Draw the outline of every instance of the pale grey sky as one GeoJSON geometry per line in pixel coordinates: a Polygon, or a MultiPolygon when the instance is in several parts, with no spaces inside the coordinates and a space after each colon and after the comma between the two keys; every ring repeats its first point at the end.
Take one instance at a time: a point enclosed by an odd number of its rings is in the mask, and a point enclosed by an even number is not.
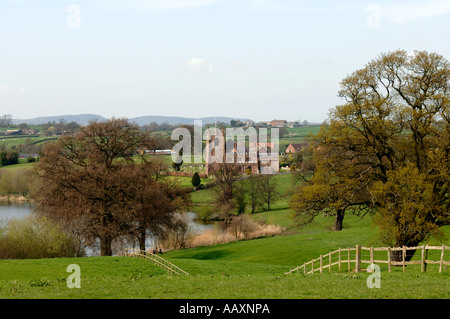
{"type": "Polygon", "coordinates": [[[450,1],[443,0],[383,1],[239,0],[0,0],[0,114],[9,114],[21,119],[52,115],[94,113],[109,117],[116,116],[133,117],[147,115],[158,115],[192,117],[221,116],[252,118],[256,120],[286,119],[322,122],[327,116],[328,110],[341,102],[337,96],[339,81],[381,53],[399,49],[436,52],[450,58],[450,1]]]}

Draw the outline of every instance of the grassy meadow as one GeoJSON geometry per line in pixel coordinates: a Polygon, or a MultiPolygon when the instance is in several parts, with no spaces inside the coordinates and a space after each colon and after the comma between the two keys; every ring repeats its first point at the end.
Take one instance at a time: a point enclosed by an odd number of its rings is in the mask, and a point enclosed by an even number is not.
{"type": "MultiPolygon", "coordinates": [[[[169,275],[159,268],[144,260],[121,256],[16,260],[0,260],[0,299],[21,299],[25,298],[54,299],[201,299],[349,299],[450,299],[450,271],[446,267],[442,273],[438,272],[439,265],[428,265],[427,272],[421,274],[419,266],[407,266],[404,274],[401,267],[394,267],[390,274],[385,265],[381,265],[381,289],[371,289],[367,287],[366,280],[370,274],[349,272],[345,269],[339,272],[336,267],[321,274],[308,275],[298,274],[285,275],[284,273],[308,261],[338,248],[352,247],[358,244],[366,246],[382,246],[377,240],[377,229],[373,227],[371,216],[361,218],[351,215],[345,215],[342,232],[331,232],[333,219],[319,217],[311,224],[300,229],[293,221],[289,205],[290,194],[296,188],[296,182],[290,173],[276,175],[278,191],[282,196],[269,211],[258,210],[250,216],[255,220],[284,227],[284,232],[279,235],[166,252],[162,256],[189,273],[190,277],[169,275]],[[81,289],[68,289],[66,279],[70,274],[66,270],[70,264],[78,264],[81,270],[81,289]]],[[[194,210],[202,206],[214,210],[214,189],[207,188],[191,192],[194,210]]],[[[308,133],[305,128],[290,129],[295,135],[288,142],[302,141],[308,133]]],[[[163,177],[171,179],[186,187],[192,187],[190,177],[163,177]]],[[[2,168],[0,170],[19,170],[23,168],[31,168],[33,164],[23,163],[2,168]]],[[[428,243],[439,245],[449,242],[446,238],[440,241],[433,240],[428,243]]],[[[203,184],[209,183],[212,179],[202,179],[203,184]]],[[[444,230],[450,234],[450,226],[444,230]]]]}
{"type": "MultiPolygon", "coordinates": [[[[287,275],[283,274],[301,264],[337,248],[351,247],[357,244],[377,246],[376,229],[372,227],[370,215],[362,219],[351,215],[345,217],[343,230],[339,232],[330,231],[333,220],[320,218],[310,225],[300,228],[294,226],[288,206],[288,195],[276,203],[271,211],[258,211],[251,217],[267,222],[281,225],[287,228],[285,234],[268,237],[166,252],[162,256],[189,273],[189,277],[169,275],[159,268],[144,260],[121,256],[22,260],[0,260],[0,298],[89,299],[97,298],[120,299],[148,298],[163,299],[262,299],[329,299],[333,298],[378,299],[420,299],[424,298],[445,299],[450,297],[450,273],[448,269],[439,274],[437,265],[429,265],[426,273],[420,273],[420,266],[408,266],[404,274],[401,267],[394,267],[390,274],[385,266],[381,265],[381,289],[368,289],[366,281],[370,274],[349,272],[344,268],[340,273],[336,267],[329,273],[309,275],[297,274],[287,275]],[[78,264],[81,270],[81,289],[67,289],[66,278],[70,275],[66,270],[69,264],[78,264]]],[[[211,188],[191,193],[195,202],[205,204],[213,201],[211,188]]],[[[280,193],[288,194],[293,184],[290,174],[277,175],[280,193]]],[[[189,178],[184,178],[184,184],[188,186],[189,178]]]]}
{"type": "Polygon", "coordinates": [[[369,220],[360,221],[353,218],[349,218],[355,225],[337,233],[322,230],[316,225],[295,235],[270,237],[169,252],[162,256],[190,273],[190,276],[170,276],[155,266],[143,260],[117,256],[109,257],[65,258],[26,260],[0,260],[0,298],[139,298],[176,299],[180,298],[211,299],[276,299],[319,298],[323,299],[336,298],[383,298],[407,299],[422,298],[450,298],[450,278],[448,269],[439,275],[437,265],[430,265],[426,273],[420,273],[420,267],[409,267],[404,274],[399,266],[390,273],[382,267],[380,289],[369,289],[366,284],[369,274],[365,272],[357,273],[338,272],[336,267],[331,273],[308,275],[298,274],[284,275],[290,268],[335,248],[370,242],[373,235],[369,220]],[[70,289],[66,287],[67,266],[71,264],[79,264],[81,271],[81,289],[70,289]]]}

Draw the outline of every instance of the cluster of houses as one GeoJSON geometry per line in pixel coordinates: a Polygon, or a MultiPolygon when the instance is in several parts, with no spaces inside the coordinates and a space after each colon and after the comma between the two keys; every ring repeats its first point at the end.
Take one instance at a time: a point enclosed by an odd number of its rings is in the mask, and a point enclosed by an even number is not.
{"type": "Polygon", "coordinates": [[[285,120],[278,120],[266,121],[254,122],[250,120],[249,120],[245,122],[245,126],[248,127],[256,127],[254,128],[263,127],[274,127],[278,128],[285,127],[289,128],[300,127],[306,125],[306,123],[300,123],[297,121],[289,122],[285,120]]]}
{"type": "Polygon", "coordinates": [[[36,130],[28,129],[18,129],[14,130],[0,131],[0,135],[12,136],[19,135],[33,135],[37,134],[37,132],[36,130]]]}

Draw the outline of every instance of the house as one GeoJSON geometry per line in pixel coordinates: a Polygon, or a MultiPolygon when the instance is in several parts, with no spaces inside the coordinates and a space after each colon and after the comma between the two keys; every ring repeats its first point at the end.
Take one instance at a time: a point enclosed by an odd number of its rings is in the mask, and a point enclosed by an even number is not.
{"type": "Polygon", "coordinates": [[[298,152],[302,149],[303,145],[302,143],[291,143],[293,144],[289,144],[285,151],[286,154],[292,154],[298,152]]]}
{"type": "Polygon", "coordinates": [[[248,127],[253,127],[255,125],[254,121],[248,120],[245,122],[245,126],[243,127],[250,128],[248,127]]]}
{"type": "Polygon", "coordinates": [[[22,130],[7,130],[6,133],[8,135],[22,135],[22,130]]]}
{"type": "Polygon", "coordinates": [[[275,127],[284,127],[286,126],[288,122],[285,120],[273,120],[270,122],[270,126],[275,127]]]}
{"type": "Polygon", "coordinates": [[[275,147],[275,143],[256,143],[252,142],[250,143],[249,144],[250,148],[255,148],[258,150],[256,151],[270,152],[272,148],[273,150],[275,147]]]}
{"type": "MultiPolygon", "coordinates": [[[[256,143],[257,149],[253,143],[251,147],[247,146],[241,150],[239,145],[232,140],[223,141],[222,146],[220,140],[213,135],[212,136],[208,135],[205,151],[205,173],[208,176],[214,171],[225,165],[234,165],[235,169],[241,174],[245,174],[249,172],[253,174],[267,174],[267,172],[278,172],[279,168],[279,158],[277,153],[275,158],[270,157],[271,154],[266,153],[270,150],[265,149],[275,144],[271,143],[256,143]],[[216,157],[216,149],[223,159],[211,159],[210,157],[216,157]],[[220,145],[222,149],[218,149],[220,145]]],[[[225,136],[225,131],[222,127],[222,136],[225,136]]]]}
{"type": "Polygon", "coordinates": [[[297,121],[293,121],[295,122],[289,122],[287,123],[287,127],[292,128],[299,127],[301,126],[299,122],[297,121]]]}
{"type": "Polygon", "coordinates": [[[27,135],[35,135],[37,133],[36,130],[32,129],[24,129],[22,132],[22,134],[27,135]]]}
{"type": "Polygon", "coordinates": [[[261,121],[256,125],[255,126],[261,127],[265,127],[269,126],[271,122],[269,121],[261,121]]]}

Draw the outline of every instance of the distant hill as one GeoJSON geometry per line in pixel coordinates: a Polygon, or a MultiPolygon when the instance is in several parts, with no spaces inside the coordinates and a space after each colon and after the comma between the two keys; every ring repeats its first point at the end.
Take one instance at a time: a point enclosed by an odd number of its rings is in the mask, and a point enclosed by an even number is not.
{"type": "MultiPolygon", "coordinates": [[[[91,120],[103,121],[108,120],[104,117],[96,114],[82,114],[78,115],[66,115],[42,117],[39,117],[31,119],[13,119],[14,124],[26,123],[30,125],[38,125],[54,121],[57,122],[61,120],[68,122],[75,122],[81,125],[87,125],[91,120]]],[[[166,123],[171,125],[188,124],[192,125],[196,119],[192,118],[165,116],[140,116],[142,117],[129,118],[130,121],[142,126],[154,122],[159,124],[166,123]]],[[[205,117],[197,119],[202,120],[203,124],[211,124],[215,121],[229,123],[232,119],[237,120],[246,121],[247,119],[228,117],[205,117]]]]}
{"type": "Polygon", "coordinates": [[[81,114],[79,115],[65,115],[55,116],[39,117],[31,119],[14,119],[13,122],[15,124],[26,123],[30,125],[37,125],[55,121],[56,122],[63,120],[67,122],[75,122],[81,125],[86,125],[93,120],[104,121],[107,119],[102,116],[94,114],[81,114]]]}
{"type": "Polygon", "coordinates": [[[145,125],[150,123],[155,122],[159,124],[163,123],[167,123],[171,125],[186,124],[193,125],[195,120],[201,120],[203,124],[213,124],[215,121],[229,123],[232,119],[237,120],[246,121],[247,119],[228,117],[215,117],[193,118],[178,117],[166,116],[144,116],[140,117],[129,119],[139,125],[145,125]]]}

